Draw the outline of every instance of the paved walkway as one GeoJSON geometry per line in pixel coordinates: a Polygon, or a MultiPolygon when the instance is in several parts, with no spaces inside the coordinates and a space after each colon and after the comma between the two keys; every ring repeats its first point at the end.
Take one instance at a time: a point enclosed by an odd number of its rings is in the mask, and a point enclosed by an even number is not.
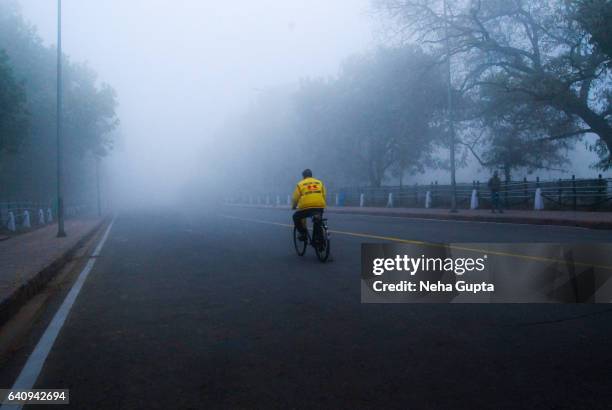
{"type": "Polygon", "coordinates": [[[41,273],[63,258],[68,253],[85,237],[92,232],[102,222],[98,217],[97,218],[66,220],[65,227],[68,236],[64,238],[56,238],[57,228],[56,224],[17,236],[0,242],[0,310],[8,299],[14,296],[15,292],[35,279],[41,273]]]}
{"type": "MultiPolygon", "coordinates": [[[[341,213],[418,218],[473,221],[511,223],[536,224],[543,225],[559,225],[574,226],[598,229],[612,229],[612,212],[558,211],[508,210],[501,214],[497,213],[493,214],[488,210],[483,209],[475,210],[460,210],[456,213],[450,213],[448,209],[400,208],[368,207],[328,207],[328,213],[341,213]]],[[[272,208],[289,209],[286,205],[272,208]]],[[[258,205],[243,205],[248,206],[269,207],[258,205]]]]}

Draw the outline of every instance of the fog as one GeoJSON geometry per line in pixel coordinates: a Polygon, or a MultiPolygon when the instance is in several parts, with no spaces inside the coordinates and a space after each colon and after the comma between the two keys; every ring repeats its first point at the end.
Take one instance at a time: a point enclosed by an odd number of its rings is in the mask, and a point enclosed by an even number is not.
{"type": "MultiPolygon", "coordinates": [[[[381,43],[380,18],[373,15],[371,0],[248,1],[144,0],[123,1],[63,0],[63,51],[73,61],[84,61],[99,74],[99,81],[109,83],[116,91],[119,104],[117,114],[122,124],[114,133],[115,149],[104,161],[106,191],[113,192],[113,202],[118,205],[161,203],[171,203],[182,200],[186,192],[207,191],[207,177],[216,178],[215,187],[234,183],[238,175],[260,175],[262,161],[249,162],[250,156],[267,156],[267,151],[239,156],[233,155],[249,137],[249,123],[242,120],[244,115],[269,123],[283,120],[283,107],[292,103],[291,98],[279,97],[276,109],[266,108],[267,117],[262,119],[257,106],[275,93],[290,94],[306,79],[327,79],[336,77],[349,57],[376,49],[381,43]],[[234,168],[238,173],[218,171],[234,168]],[[242,129],[231,129],[241,123],[242,129]]],[[[25,18],[35,25],[44,43],[51,46],[56,43],[56,0],[19,0],[25,18]]],[[[563,171],[539,171],[541,177],[593,176],[597,172],[590,168],[597,156],[586,150],[583,142],[578,142],[569,162],[563,165],[563,171]]],[[[484,179],[490,174],[471,158],[458,172],[458,180],[484,179]]],[[[427,168],[410,176],[409,182],[448,181],[448,170],[427,168]]],[[[281,172],[297,179],[303,165],[298,159],[288,159],[281,172]]],[[[279,155],[291,157],[292,141],[273,140],[279,155]]],[[[397,176],[389,176],[382,179],[390,184],[397,183],[397,176]]],[[[265,134],[266,127],[274,128],[275,124],[266,124],[258,131],[265,134]]],[[[439,146],[436,151],[445,156],[439,146]]]]}
{"type": "MultiPolygon", "coordinates": [[[[112,85],[118,93],[120,126],[116,148],[106,167],[114,169],[112,181],[116,195],[124,202],[144,203],[154,200],[175,199],[198,172],[205,150],[212,144],[219,144],[214,139],[215,131],[233,114],[245,109],[261,90],[281,84],[296,83],[301,77],[334,75],[343,58],[372,46],[372,33],[367,0],[252,1],[148,0],[63,0],[63,50],[72,60],[85,61],[99,74],[100,79],[112,85]]],[[[37,26],[40,35],[46,44],[56,44],[56,0],[20,0],[25,18],[37,26]]]]}

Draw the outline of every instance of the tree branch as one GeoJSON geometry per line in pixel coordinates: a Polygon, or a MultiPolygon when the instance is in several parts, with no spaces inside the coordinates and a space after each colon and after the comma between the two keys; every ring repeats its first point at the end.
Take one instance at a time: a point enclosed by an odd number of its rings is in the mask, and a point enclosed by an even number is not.
{"type": "Polygon", "coordinates": [[[593,130],[589,128],[589,129],[580,130],[561,134],[555,136],[551,136],[534,140],[533,142],[537,143],[540,142],[544,142],[557,140],[566,139],[578,136],[579,135],[591,133],[595,132],[593,130]]]}

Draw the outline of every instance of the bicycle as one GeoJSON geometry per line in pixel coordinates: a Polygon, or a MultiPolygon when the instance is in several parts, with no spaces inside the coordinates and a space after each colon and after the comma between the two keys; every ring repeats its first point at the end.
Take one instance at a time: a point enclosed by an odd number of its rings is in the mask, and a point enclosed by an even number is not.
{"type": "Polygon", "coordinates": [[[307,230],[307,235],[306,240],[303,241],[299,239],[299,231],[294,226],[293,238],[295,249],[299,256],[304,256],[308,245],[310,244],[315,250],[316,255],[320,262],[325,262],[328,260],[330,253],[330,241],[327,223],[327,219],[323,218],[321,214],[316,214],[311,217],[312,221],[312,234],[307,230]]]}

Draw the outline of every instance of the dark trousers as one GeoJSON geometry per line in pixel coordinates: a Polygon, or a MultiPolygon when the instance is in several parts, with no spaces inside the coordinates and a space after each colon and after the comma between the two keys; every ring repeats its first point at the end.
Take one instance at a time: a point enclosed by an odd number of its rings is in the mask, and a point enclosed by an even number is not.
{"type": "Polygon", "coordinates": [[[323,214],[325,208],[311,208],[309,209],[305,209],[296,211],[293,216],[294,225],[300,233],[304,234],[307,232],[305,227],[304,220],[309,217],[313,216],[317,214],[323,214]]]}
{"type": "Polygon", "coordinates": [[[499,191],[492,191],[491,194],[491,210],[493,211],[497,210],[502,211],[499,191]]]}

